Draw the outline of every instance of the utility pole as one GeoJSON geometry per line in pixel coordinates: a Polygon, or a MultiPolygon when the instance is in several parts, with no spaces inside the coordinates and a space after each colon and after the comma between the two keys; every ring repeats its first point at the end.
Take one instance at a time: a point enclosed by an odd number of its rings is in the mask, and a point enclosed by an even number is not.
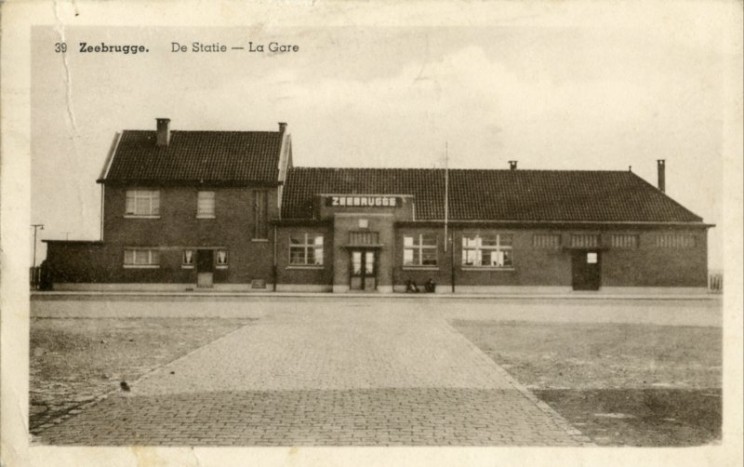
{"type": "Polygon", "coordinates": [[[44,224],[33,224],[31,225],[34,229],[34,234],[33,255],[33,267],[36,267],[36,256],[37,236],[37,232],[40,228],[40,230],[44,230],[44,224]]]}

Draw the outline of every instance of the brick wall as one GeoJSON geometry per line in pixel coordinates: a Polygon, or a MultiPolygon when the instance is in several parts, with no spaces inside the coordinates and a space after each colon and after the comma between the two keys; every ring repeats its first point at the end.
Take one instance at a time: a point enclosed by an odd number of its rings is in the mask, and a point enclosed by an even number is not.
{"type": "Polygon", "coordinates": [[[451,286],[451,264],[454,256],[456,285],[471,286],[512,286],[516,285],[571,286],[571,256],[561,249],[537,249],[532,246],[533,233],[551,233],[547,231],[496,229],[449,229],[449,235],[454,235],[454,245],[448,245],[448,252],[444,251],[444,235],[443,228],[426,229],[402,228],[398,232],[395,271],[395,285],[404,285],[409,278],[421,285],[430,278],[442,286],[451,286]],[[514,267],[501,270],[462,267],[462,234],[482,234],[487,232],[495,232],[503,234],[511,234],[513,241],[512,250],[514,267]],[[438,236],[438,269],[434,270],[430,267],[417,267],[403,266],[403,235],[432,232],[438,236]]]}
{"type": "MultiPolygon", "coordinates": [[[[560,286],[572,286],[571,251],[565,247],[570,245],[570,235],[581,231],[526,230],[492,229],[450,229],[450,234],[455,236],[454,248],[455,284],[465,286],[560,286]],[[502,270],[477,269],[462,267],[462,233],[483,233],[488,231],[511,234],[513,239],[513,268],[502,270]],[[561,243],[559,248],[536,248],[533,244],[534,234],[557,234],[561,236],[561,243]]],[[[635,231],[611,230],[596,232],[600,237],[602,286],[623,287],[639,286],[660,287],[705,287],[707,279],[707,237],[705,229],[683,230],[676,229],[635,231]],[[671,232],[694,236],[694,248],[664,248],[657,246],[657,236],[671,232]],[[637,248],[621,249],[610,247],[610,236],[614,233],[638,235],[637,248]]],[[[452,250],[444,251],[443,228],[400,228],[396,237],[394,284],[400,286],[410,279],[421,285],[430,278],[442,286],[450,286],[451,279],[452,250]],[[438,237],[438,268],[403,266],[403,236],[434,232],[438,237]]]]}
{"type": "MultiPolygon", "coordinates": [[[[638,246],[634,249],[622,249],[610,248],[603,252],[602,263],[602,286],[608,286],[701,287],[707,287],[707,229],[686,230],[682,229],[668,230],[658,230],[638,232],[638,246]],[[657,236],[670,233],[688,235],[694,238],[694,247],[684,248],[657,247],[657,236]]],[[[606,241],[611,234],[609,231],[605,236],[606,241]]]]}
{"type": "Polygon", "coordinates": [[[277,276],[279,284],[304,285],[331,285],[333,278],[333,243],[332,228],[323,226],[312,226],[310,227],[282,227],[277,230],[277,276]],[[324,242],[323,249],[324,258],[322,267],[318,266],[303,266],[290,264],[290,239],[291,235],[304,236],[304,234],[314,235],[323,235],[324,242]]]}
{"type": "MultiPolygon", "coordinates": [[[[105,196],[103,244],[74,242],[50,242],[47,256],[58,273],[57,282],[170,283],[196,283],[196,269],[182,269],[182,254],[184,249],[213,248],[226,248],[229,254],[228,269],[215,269],[214,279],[215,283],[248,283],[255,278],[272,283],[273,239],[270,227],[266,239],[254,239],[254,190],[249,188],[203,188],[215,192],[215,219],[196,219],[196,212],[198,188],[188,187],[160,188],[160,217],[156,219],[125,218],[126,188],[106,187],[105,196]],[[157,248],[160,252],[160,267],[155,269],[123,268],[124,249],[128,247],[142,247],[157,248]]],[[[276,192],[274,188],[267,190],[268,204],[267,221],[278,216],[276,192]]]]}

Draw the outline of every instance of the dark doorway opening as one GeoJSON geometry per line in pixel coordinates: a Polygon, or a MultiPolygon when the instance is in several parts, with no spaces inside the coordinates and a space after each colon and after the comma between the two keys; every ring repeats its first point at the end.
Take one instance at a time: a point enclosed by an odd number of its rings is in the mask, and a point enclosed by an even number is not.
{"type": "Polygon", "coordinates": [[[572,252],[572,280],[573,290],[599,290],[601,283],[601,252],[597,250],[581,250],[572,252]]]}
{"type": "Polygon", "coordinates": [[[197,287],[208,288],[213,287],[214,263],[214,252],[211,250],[197,250],[197,287]]]}

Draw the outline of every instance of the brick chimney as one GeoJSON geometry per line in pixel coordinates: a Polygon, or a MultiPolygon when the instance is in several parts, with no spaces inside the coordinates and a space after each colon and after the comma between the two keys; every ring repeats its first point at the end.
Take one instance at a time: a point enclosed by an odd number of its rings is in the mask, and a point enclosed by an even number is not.
{"type": "Polygon", "coordinates": [[[279,127],[279,132],[282,134],[286,133],[287,123],[283,122],[280,122],[278,123],[279,127]]]}
{"type": "Polygon", "coordinates": [[[168,146],[170,139],[170,133],[169,126],[170,118],[157,118],[157,135],[156,142],[157,146],[168,146]]]}
{"type": "Polygon", "coordinates": [[[510,160],[509,163],[510,170],[517,170],[517,165],[518,161],[514,160],[510,160]]]}
{"type": "Polygon", "coordinates": [[[658,189],[663,192],[665,192],[665,161],[666,160],[662,159],[657,160],[658,180],[658,189]]]}

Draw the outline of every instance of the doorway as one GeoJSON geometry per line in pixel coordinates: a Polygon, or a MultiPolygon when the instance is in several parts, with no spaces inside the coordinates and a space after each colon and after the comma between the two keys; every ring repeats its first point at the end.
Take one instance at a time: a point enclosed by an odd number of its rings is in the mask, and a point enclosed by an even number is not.
{"type": "Polygon", "coordinates": [[[594,250],[573,251],[572,262],[572,280],[573,290],[599,290],[601,282],[601,255],[600,251],[594,250]]]}
{"type": "Polygon", "coordinates": [[[371,291],[376,290],[376,258],[377,256],[375,250],[350,250],[351,260],[350,290],[371,291]]]}
{"type": "Polygon", "coordinates": [[[205,250],[197,250],[196,267],[197,265],[197,287],[202,288],[209,288],[213,287],[214,261],[214,254],[212,250],[205,250]]]}

